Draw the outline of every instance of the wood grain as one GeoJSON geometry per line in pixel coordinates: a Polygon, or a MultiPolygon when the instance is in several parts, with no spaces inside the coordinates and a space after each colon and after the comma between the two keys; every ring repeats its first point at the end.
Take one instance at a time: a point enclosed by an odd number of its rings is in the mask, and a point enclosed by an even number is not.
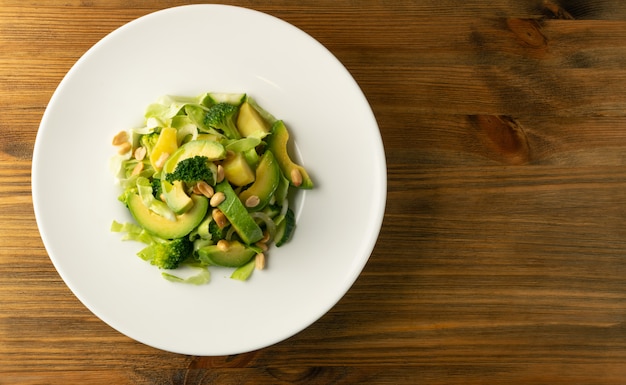
{"type": "Polygon", "coordinates": [[[233,1],[284,19],[317,38],[349,69],[369,100],[380,127],[388,163],[388,201],[380,238],[364,271],[347,295],[316,323],[290,339],[259,351],[224,357],[193,357],[158,351],[123,336],[92,315],[67,288],[52,265],[38,234],[30,193],[30,171],[33,148],[40,119],[55,88],[77,59],[98,40],[126,22],[159,9],[184,4],[179,1],[0,1],[0,278],[0,384],[214,384],[334,383],[427,384],[623,384],[626,380],[626,47],[626,4],[610,0],[504,0],[496,2],[473,0],[330,1],[233,1]]]}

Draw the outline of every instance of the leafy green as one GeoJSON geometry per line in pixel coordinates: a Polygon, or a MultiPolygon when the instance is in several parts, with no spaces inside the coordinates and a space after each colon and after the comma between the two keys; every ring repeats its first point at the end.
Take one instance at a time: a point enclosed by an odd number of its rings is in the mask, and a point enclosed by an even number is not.
{"type": "Polygon", "coordinates": [[[139,195],[142,200],[143,204],[155,213],[164,217],[174,222],[176,219],[175,215],[171,208],[164,202],[158,199],[153,195],[153,191],[152,182],[148,179],[144,177],[138,177],[136,183],[137,191],[139,195]]]}
{"type": "Polygon", "coordinates": [[[254,257],[250,261],[234,270],[234,272],[232,273],[230,278],[242,281],[246,281],[250,276],[253,272],[255,268],[255,264],[256,262],[254,257]]]}
{"type": "Polygon", "coordinates": [[[189,276],[185,278],[166,272],[162,272],[162,276],[166,279],[173,282],[182,283],[192,284],[197,285],[201,285],[205,284],[209,282],[211,277],[210,272],[205,266],[194,264],[190,264],[184,263],[187,265],[195,270],[196,270],[196,274],[189,276]]]}
{"type": "Polygon", "coordinates": [[[128,222],[126,223],[120,223],[116,221],[113,221],[110,229],[112,232],[125,233],[122,237],[122,240],[126,240],[137,241],[147,244],[151,244],[155,242],[155,238],[149,233],[140,226],[136,224],[128,222]]]}
{"type": "Polygon", "coordinates": [[[159,138],[159,133],[155,132],[141,136],[140,141],[141,146],[145,147],[146,149],[146,157],[149,157],[151,153],[159,138]]]}

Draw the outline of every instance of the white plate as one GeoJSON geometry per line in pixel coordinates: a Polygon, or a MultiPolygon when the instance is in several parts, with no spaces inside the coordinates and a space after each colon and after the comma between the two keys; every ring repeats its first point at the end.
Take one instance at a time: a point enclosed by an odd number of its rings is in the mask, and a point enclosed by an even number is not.
{"type": "Polygon", "coordinates": [[[386,201],[386,167],[384,151],[376,120],[364,95],[347,70],[327,49],[301,30],[272,16],[246,9],[220,5],[191,5],[163,10],[132,21],[99,41],[73,66],[59,86],[45,111],[35,144],[32,173],[34,209],[43,241],[55,267],[73,293],[97,316],[118,331],[142,343],[168,351],[192,355],[228,355],[260,349],[286,339],[312,324],[334,306],[353,284],[367,262],[379,234],[386,201]],[[228,279],[231,270],[212,269],[212,281],[204,286],[177,284],[164,280],[157,269],[134,255],[143,246],[135,242],[121,242],[120,235],[109,232],[111,221],[131,220],[127,211],[117,199],[120,192],[107,168],[114,151],[110,141],[118,131],[140,125],[145,107],[163,94],[196,95],[207,91],[246,92],[289,126],[300,157],[317,186],[298,197],[296,234],[288,245],[270,250],[267,270],[256,271],[247,283],[228,279]]]}

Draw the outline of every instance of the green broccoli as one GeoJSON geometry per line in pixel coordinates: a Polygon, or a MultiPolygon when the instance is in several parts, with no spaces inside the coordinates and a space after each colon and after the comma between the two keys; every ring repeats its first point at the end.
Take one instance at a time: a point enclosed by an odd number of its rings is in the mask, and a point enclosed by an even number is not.
{"type": "Polygon", "coordinates": [[[161,242],[156,242],[149,245],[137,253],[138,256],[156,266],[162,269],[175,269],[184,261],[188,258],[193,255],[193,243],[186,237],[168,240],[161,242]]]}
{"type": "Polygon", "coordinates": [[[159,138],[159,133],[155,132],[152,133],[148,134],[146,134],[141,136],[140,141],[141,146],[145,147],[146,149],[146,156],[149,157],[151,153],[159,138]]]}
{"type": "Polygon", "coordinates": [[[162,190],[161,179],[157,178],[153,178],[151,181],[152,192],[153,196],[157,199],[161,199],[162,190]]]}
{"type": "Polygon", "coordinates": [[[224,133],[224,135],[230,139],[240,139],[241,136],[235,124],[238,111],[238,107],[228,103],[217,103],[209,108],[204,117],[204,125],[220,130],[224,133]]]}
{"type": "Polygon", "coordinates": [[[216,243],[218,240],[223,239],[226,234],[226,233],[225,229],[220,228],[214,220],[210,220],[208,228],[211,235],[211,239],[216,243]]]}
{"type": "Polygon", "coordinates": [[[193,156],[195,157],[188,158],[178,162],[173,172],[165,174],[165,180],[171,183],[174,181],[179,180],[191,187],[200,181],[204,181],[211,185],[215,185],[215,176],[213,171],[209,165],[210,163],[207,157],[203,156],[193,156]]]}

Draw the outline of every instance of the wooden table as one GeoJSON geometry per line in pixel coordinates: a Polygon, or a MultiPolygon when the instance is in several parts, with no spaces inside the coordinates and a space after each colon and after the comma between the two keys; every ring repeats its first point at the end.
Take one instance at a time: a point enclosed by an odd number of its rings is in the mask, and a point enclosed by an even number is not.
{"type": "Polygon", "coordinates": [[[275,384],[279,383],[336,384],[453,384],[622,384],[626,383],[626,133],[626,3],[617,1],[469,0],[398,0],[232,1],[282,18],[314,36],[342,61],[361,86],[379,122],[388,160],[388,203],[380,237],[366,268],[347,295],[318,322],[286,341],[255,352],[225,357],[200,357],[171,354],[145,346],[118,333],[90,313],[68,289],[51,264],[38,233],[31,198],[31,159],[39,122],[54,89],[78,58],[107,33],[138,17],[183,2],[102,0],[82,1],[0,0],[0,361],[0,384],[275,384]]]}

